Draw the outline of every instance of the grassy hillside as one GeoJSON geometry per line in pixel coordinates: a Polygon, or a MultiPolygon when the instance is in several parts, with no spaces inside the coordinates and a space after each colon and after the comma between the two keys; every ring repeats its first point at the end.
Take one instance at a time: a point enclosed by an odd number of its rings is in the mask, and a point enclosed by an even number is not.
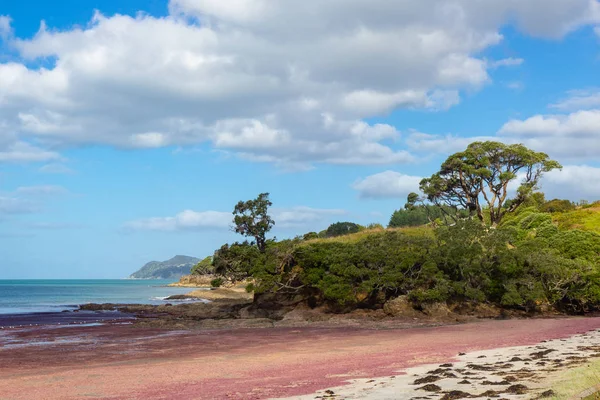
{"type": "Polygon", "coordinates": [[[554,213],[552,216],[554,221],[560,229],[576,229],[600,233],[600,202],[597,202],[585,207],[582,207],[572,211],[561,213],[554,213]]]}
{"type": "Polygon", "coordinates": [[[316,238],[302,242],[302,245],[308,245],[316,243],[354,243],[370,237],[381,235],[386,232],[400,232],[406,236],[415,237],[425,237],[434,238],[434,232],[432,228],[427,226],[421,226],[419,227],[387,228],[364,229],[359,232],[345,235],[327,238],[316,238]]]}

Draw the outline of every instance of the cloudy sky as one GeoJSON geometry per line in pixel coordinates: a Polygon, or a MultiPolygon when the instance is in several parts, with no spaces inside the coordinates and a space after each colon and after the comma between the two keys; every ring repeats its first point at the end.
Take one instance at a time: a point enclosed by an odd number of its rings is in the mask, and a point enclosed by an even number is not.
{"type": "Polygon", "coordinates": [[[545,177],[543,188],[550,198],[600,199],[600,3],[596,0],[169,0],[30,0],[2,3],[0,17],[0,278],[116,278],[125,276],[149,260],[164,260],[178,253],[202,257],[236,236],[230,231],[231,211],[237,200],[254,198],[259,192],[271,192],[277,238],[325,228],[329,223],[341,220],[387,223],[393,210],[403,205],[407,193],[417,190],[419,179],[434,172],[444,158],[476,139],[523,143],[560,161],[566,167],[545,177]]]}

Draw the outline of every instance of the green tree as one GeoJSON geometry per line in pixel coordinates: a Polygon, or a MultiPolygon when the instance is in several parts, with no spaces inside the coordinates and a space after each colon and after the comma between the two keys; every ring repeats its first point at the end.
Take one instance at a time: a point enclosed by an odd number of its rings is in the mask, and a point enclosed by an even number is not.
{"type": "Polygon", "coordinates": [[[213,261],[213,256],[209,256],[202,260],[193,267],[192,266],[191,273],[193,275],[208,275],[213,273],[214,272],[213,261]]]}
{"type": "Polygon", "coordinates": [[[440,207],[429,204],[425,204],[425,199],[414,193],[410,193],[407,197],[407,202],[404,206],[404,209],[396,210],[391,216],[388,227],[408,227],[425,225],[429,223],[433,224],[437,220],[442,220],[447,223],[450,218],[447,216],[456,216],[457,212],[455,208],[444,205],[440,207]]]}
{"type": "Polygon", "coordinates": [[[268,208],[273,205],[269,198],[269,193],[260,193],[256,199],[243,202],[239,201],[235,207],[233,213],[234,217],[233,221],[235,225],[235,232],[248,237],[253,237],[256,245],[261,253],[265,253],[266,243],[266,234],[274,226],[275,222],[268,214],[268,208]]]}
{"type": "Polygon", "coordinates": [[[515,211],[533,192],[537,187],[543,173],[562,167],[558,162],[549,159],[547,154],[531,150],[521,144],[509,145],[497,142],[488,141],[471,143],[466,150],[452,155],[442,164],[440,171],[428,178],[421,180],[420,189],[432,203],[439,206],[443,205],[465,209],[475,213],[481,222],[485,222],[484,209],[486,207],[492,227],[498,225],[506,213],[515,211]],[[515,198],[510,203],[510,207],[505,207],[509,192],[509,184],[519,176],[523,176],[515,198]]]}
{"type": "Polygon", "coordinates": [[[263,255],[257,247],[246,241],[242,243],[235,243],[231,245],[225,244],[214,253],[213,262],[214,270],[217,275],[226,279],[234,283],[244,280],[251,276],[253,269],[258,265],[263,262],[263,255]]]}
{"type": "Polygon", "coordinates": [[[325,237],[333,237],[345,235],[353,233],[356,233],[360,231],[362,227],[356,223],[348,222],[338,222],[333,224],[332,224],[327,228],[325,233],[325,237]]]}
{"type": "Polygon", "coordinates": [[[411,209],[415,207],[417,202],[419,202],[421,199],[419,195],[417,193],[411,192],[407,197],[407,202],[404,207],[406,210],[411,209]]]}

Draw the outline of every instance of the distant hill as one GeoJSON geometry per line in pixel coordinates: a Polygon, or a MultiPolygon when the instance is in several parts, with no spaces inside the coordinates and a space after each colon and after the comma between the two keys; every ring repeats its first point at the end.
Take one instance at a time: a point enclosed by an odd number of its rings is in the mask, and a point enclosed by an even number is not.
{"type": "Polygon", "coordinates": [[[129,276],[130,279],[178,279],[182,276],[190,274],[191,268],[202,260],[193,257],[178,255],[169,260],[161,262],[156,261],[152,261],[143,266],[143,267],[129,276]]]}

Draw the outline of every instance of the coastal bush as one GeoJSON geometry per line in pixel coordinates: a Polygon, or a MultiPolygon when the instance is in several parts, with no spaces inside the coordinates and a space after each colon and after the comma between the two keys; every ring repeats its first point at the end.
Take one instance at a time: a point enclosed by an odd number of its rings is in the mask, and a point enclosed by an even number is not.
{"type": "MultiPolygon", "coordinates": [[[[358,308],[380,308],[389,300],[401,296],[411,302],[411,307],[426,310],[431,307],[430,303],[485,303],[528,311],[544,309],[551,305],[569,312],[583,312],[600,308],[600,234],[592,231],[566,229],[555,221],[557,217],[583,212],[600,215],[595,208],[553,213],[539,211],[546,202],[542,193],[534,193],[520,203],[520,207],[504,215],[500,224],[493,226],[486,218],[487,210],[483,207],[484,221],[473,218],[457,218],[454,224],[435,227],[427,226],[383,229],[377,225],[368,229],[349,222],[336,223],[318,234],[313,232],[286,241],[266,240],[262,251],[253,243],[246,242],[223,246],[215,252],[212,263],[216,274],[224,281],[237,282],[251,277],[253,283],[247,288],[259,296],[271,299],[303,299],[312,306],[327,305],[332,311],[343,312],[358,308]]],[[[414,201],[405,209],[411,211],[420,208],[414,201]]],[[[552,200],[557,204],[566,207],[566,203],[552,200]]]]}
{"type": "Polygon", "coordinates": [[[556,250],[564,257],[571,259],[579,259],[595,263],[596,265],[600,265],[600,235],[594,232],[575,230],[566,231],[560,232],[550,238],[548,242],[549,247],[556,250]]]}
{"type": "Polygon", "coordinates": [[[584,230],[599,233],[600,235],[600,208],[598,202],[587,207],[583,207],[572,211],[554,214],[552,215],[553,219],[561,229],[565,230],[574,229],[584,230]]]}
{"type": "MultiPolygon", "coordinates": [[[[396,210],[392,215],[389,222],[388,227],[411,227],[425,225],[438,220],[443,220],[449,215],[456,215],[458,211],[455,209],[447,206],[441,207],[430,205],[418,205],[408,208],[396,210]]],[[[462,216],[468,216],[468,213],[462,216]]]]}
{"type": "Polygon", "coordinates": [[[311,232],[304,234],[302,238],[304,239],[302,240],[310,240],[317,239],[320,237],[318,233],[314,232],[311,232]]]}
{"type": "Polygon", "coordinates": [[[215,252],[213,258],[213,263],[215,274],[233,283],[242,281],[252,276],[252,270],[262,263],[264,258],[264,254],[260,252],[257,246],[247,241],[240,243],[237,242],[231,245],[227,244],[223,245],[220,249],[215,252]]]}
{"type": "Polygon", "coordinates": [[[208,256],[202,260],[193,267],[192,266],[191,273],[193,275],[209,275],[214,273],[213,258],[212,256],[208,256]]]}
{"type": "Polygon", "coordinates": [[[553,199],[543,204],[539,208],[541,212],[552,213],[565,212],[574,210],[577,207],[570,200],[553,199]]]}
{"type": "Polygon", "coordinates": [[[345,235],[354,233],[359,232],[362,228],[361,226],[355,223],[349,222],[339,222],[332,224],[326,229],[324,237],[333,237],[345,235]]]}
{"type": "Polygon", "coordinates": [[[366,226],[367,231],[368,230],[382,230],[386,228],[381,224],[379,223],[371,223],[366,226]]]}
{"type": "Polygon", "coordinates": [[[222,286],[224,282],[223,278],[216,278],[212,280],[211,279],[210,285],[211,283],[211,287],[216,288],[218,288],[222,286]]]}
{"type": "Polygon", "coordinates": [[[427,259],[427,255],[433,243],[432,237],[407,235],[400,231],[376,231],[355,242],[325,241],[318,241],[299,246],[294,253],[294,260],[302,269],[302,285],[319,289],[325,301],[341,307],[374,305],[379,301],[402,294],[406,294],[411,288],[409,283],[412,277],[416,276],[427,259]]]}

